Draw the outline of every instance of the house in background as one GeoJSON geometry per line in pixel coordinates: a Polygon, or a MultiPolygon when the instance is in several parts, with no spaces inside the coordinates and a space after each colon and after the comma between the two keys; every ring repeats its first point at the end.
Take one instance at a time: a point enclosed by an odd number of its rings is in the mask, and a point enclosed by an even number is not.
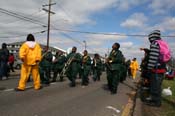
{"type": "MultiPolygon", "coordinates": [[[[21,46],[25,41],[20,41],[22,42],[7,43],[7,47],[10,53],[13,53],[16,59],[18,59],[19,51],[19,50],[21,46]]],[[[65,54],[66,54],[66,50],[64,50],[60,48],[56,47],[51,47],[50,45],[49,50],[55,55],[57,51],[61,51],[65,54]]],[[[46,45],[41,44],[39,45],[43,48],[42,49],[46,47],[46,45]]]]}

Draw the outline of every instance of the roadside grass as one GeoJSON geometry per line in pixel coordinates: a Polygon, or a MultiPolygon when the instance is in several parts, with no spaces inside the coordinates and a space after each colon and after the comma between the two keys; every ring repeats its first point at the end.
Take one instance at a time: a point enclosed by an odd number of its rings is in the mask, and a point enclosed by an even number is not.
{"type": "Polygon", "coordinates": [[[161,112],[161,116],[175,116],[175,79],[173,80],[168,80],[164,79],[162,86],[163,90],[165,88],[171,87],[172,95],[173,96],[162,96],[162,105],[161,110],[162,108],[161,112]]]}

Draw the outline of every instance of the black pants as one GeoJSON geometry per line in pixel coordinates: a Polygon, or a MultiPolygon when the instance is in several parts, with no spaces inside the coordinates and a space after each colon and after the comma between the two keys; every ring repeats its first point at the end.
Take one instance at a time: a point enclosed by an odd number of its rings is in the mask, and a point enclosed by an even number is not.
{"type": "Polygon", "coordinates": [[[13,64],[15,63],[11,63],[10,62],[9,67],[12,72],[14,72],[13,64]]]}
{"type": "Polygon", "coordinates": [[[161,104],[161,94],[162,88],[161,87],[164,75],[165,74],[160,74],[152,73],[151,76],[151,80],[150,78],[151,82],[151,85],[150,83],[151,86],[150,85],[151,88],[150,92],[152,99],[152,101],[156,103],[157,104],[161,104]]]}
{"type": "MultiPolygon", "coordinates": [[[[56,81],[58,74],[60,74],[62,71],[62,69],[56,69],[58,70],[54,70],[53,81],[56,81]]],[[[60,77],[60,81],[63,81],[63,75],[59,75],[60,77]]]]}

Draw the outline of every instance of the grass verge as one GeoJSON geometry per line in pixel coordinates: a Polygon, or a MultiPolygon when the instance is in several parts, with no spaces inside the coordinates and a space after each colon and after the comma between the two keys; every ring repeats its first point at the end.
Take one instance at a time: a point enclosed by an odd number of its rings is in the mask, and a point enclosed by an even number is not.
{"type": "Polygon", "coordinates": [[[166,88],[171,87],[172,95],[173,96],[162,96],[162,105],[161,110],[162,108],[161,112],[161,116],[175,116],[175,80],[166,80],[166,79],[163,81],[162,88],[166,88]]]}

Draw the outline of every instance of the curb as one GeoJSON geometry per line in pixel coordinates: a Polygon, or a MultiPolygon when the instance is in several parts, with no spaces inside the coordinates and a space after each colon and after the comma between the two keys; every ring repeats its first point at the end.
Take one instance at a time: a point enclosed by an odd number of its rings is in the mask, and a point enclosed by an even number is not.
{"type": "Polygon", "coordinates": [[[138,81],[133,83],[135,84],[135,89],[134,89],[129,93],[128,94],[129,97],[128,102],[124,108],[124,109],[121,116],[133,116],[134,114],[136,103],[136,101],[138,93],[139,84],[140,80],[136,80],[138,81]]]}
{"type": "Polygon", "coordinates": [[[121,116],[133,116],[134,108],[135,108],[135,104],[137,92],[136,91],[132,91],[132,92],[128,94],[129,96],[128,102],[124,108],[124,109],[121,116]]]}

